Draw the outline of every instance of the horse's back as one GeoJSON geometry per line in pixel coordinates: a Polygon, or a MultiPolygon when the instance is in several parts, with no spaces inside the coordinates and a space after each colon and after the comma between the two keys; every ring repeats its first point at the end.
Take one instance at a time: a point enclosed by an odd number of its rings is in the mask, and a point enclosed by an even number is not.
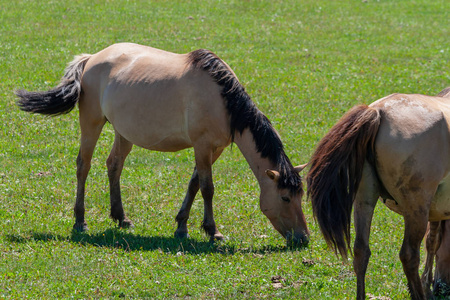
{"type": "MultiPolygon", "coordinates": [[[[109,122],[113,124],[115,130],[132,143],[145,148],[162,151],[175,151],[193,146],[198,138],[205,132],[205,128],[212,129],[208,132],[219,140],[211,143],[223,144],[228,138],[227,117],[221,93],[221,88],[205,71],[190,67],[187,54],[177,54],[141,45],[125,43],[113,45],[93,55],[86,66],[82,84],[83,90],[91,106],[100,111],[109,122]]],[[[212,139],[209,135],[206,139],[212,139]]]]}
{"type": "Polygon", "coordinates": [[[430,207],[430,219],[437,219],[450,218],[450,214],[446,215],[446,212],[450,212],[450,193],[445,192],[450,190],[450,151],[450,138],[448,117],[450,117],[450,100],[441,98],[422,95],[394,94],[371,103],[371,107],[379,110],[382,119],[375,143],[376,167],[379,178],[387,191],[396,201],[387,201],[386,205],[393,210],[402,214],[406,211],[410,205],[409,201],[416,196],[420,198],[427,197],[433,200],[430,207]]]}

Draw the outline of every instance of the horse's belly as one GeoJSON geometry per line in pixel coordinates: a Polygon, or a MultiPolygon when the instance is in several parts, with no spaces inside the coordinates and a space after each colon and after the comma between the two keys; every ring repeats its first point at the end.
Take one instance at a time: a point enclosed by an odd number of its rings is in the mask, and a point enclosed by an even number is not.
{"type": "MultiPolygon", "coordinates": [[[[110,87],[105,96],[102,102],[102,109],[106,117],[120,135],[135,145],[151,150],[173,152],[193,146],[188,132],[189,128],[187,120],[188,116],[183,101],[179,100],[180,97],[176,97],[176,88],[168,89],[163,97],[148,97],[144,88],[131,89],[120,87],[110,87]]],[[[149,89],[149,94],[152,94],[153,89],[149,89]]]]}
{"type": "Polygon", "coordinates": [[[146,127],[141,123],[133,125],[135,122],[118,122],[115,124],[115,129],[119,134],[132,143],[140,147],[151,150],[167,152],[173,152],[192,147],[191,141],[187,132],[183,126],[175,127],[171,124],[166,124],[167,126],[162,125],[156,126],[151,126],[151,121],[147,121],[146,127]]]}
{"type": "Polygon", "coordinates": [[[174,152],[182,150],[193,146],[186,136],[178,134],[173,134],[175,135],[167,136],[157,141],[154,141],[151,143],[142,140],[142,144],[137,143],[135,144],[139,146],[151,150],[165,152],[174,152]]]}
{"type": "Polygon", "coordinates": [[[429,218],[430,221],[437,221],[446,219],[450,219],[450,175],[446,176],[439,185],[430,207],[430,211],[429,218]]]}
{"type": "Polygon", "coordinates": [[[394,212],[399,213],[397,214],[403,215],[403,213],[402,209],[395,200],[389,199],[382,199],[383,203],[391,210],[394,212]]]}
{"type": "MultiPolygon", "coordinates": [[[[430,206],[429,217],[429,221],[438,221],[443,220],[450,219],[450,175],[449,175],[443,179],[439,185],[437,190],[434,196],[430,206]]],[[[404,215],[402,205],[391,199],[382,199],[383,203],[391,210],[401,215],[404,215]]]]}

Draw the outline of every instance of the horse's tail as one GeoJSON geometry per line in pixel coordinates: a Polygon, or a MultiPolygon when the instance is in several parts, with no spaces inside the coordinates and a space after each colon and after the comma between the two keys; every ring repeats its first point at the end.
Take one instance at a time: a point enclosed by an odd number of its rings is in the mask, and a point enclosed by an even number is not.
{"type": "Polygon", "coordinates": [[[79,99],[81,92],[81,79],[84,68],[91,55],[83,54],[84,55],[77,56],[68,66],[65,71],[65,74],[62,78],[58,86],[48,91],[36,92],[31,92],[24,90],[19,90],[15,92],[19,99],[17,103],[21,110],[32,113],[36,113],[48,115],[58,115],[70,112],[75,106],[79,99]]]}
{"type": "Polygon", "coordinates": [[[319,143],[310,161],[310,170],[307,176],[308,196],[311,200],[315,219],[318,221],[321,231],[328,245],[345,258],[350,247],[350,228],[352,207],[362,175],[363,166],[366,159],[373,163],[374,142],[376,137],[381,119],[379,111],[364,105],[360,105],[353,108],[342,117],[319,143]]]}

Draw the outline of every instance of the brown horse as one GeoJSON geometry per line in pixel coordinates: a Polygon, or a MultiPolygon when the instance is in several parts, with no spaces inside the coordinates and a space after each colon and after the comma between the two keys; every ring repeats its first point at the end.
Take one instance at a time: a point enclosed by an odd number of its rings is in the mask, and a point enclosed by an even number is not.
{"type": "Polygon", "coordinates": [[[426,232],[428,221],[433,222],[450,219],[450,133],[449,129],[450,115],[450,87],[436,96],[394,94],[381,99],[367,106],[363,105],[354,107],[340,120],[320,142],[310,162],[311,167],[307,177],[308,194],[312,202],[314,215],[328,244],[345,257],[350,246],[350,233],[351,211],[354,206],[355,237],[353,266],[357,277],[357,299],[365,299],[365,275],[370,255],[369,242],[370,227],[375,206],[379,198],[392,210],[402,215],[405,223],[404,238],[400,253],[400,257],[407,280],[412,299],[426,299],[418,271],[420,260],[420,245],[426,232]]]}
{"type": "Polygon", "coordinates": [[[51,115],[56,115],[70,112],[78,102],[81,133],[81,144],[77,162],[77,196],[74,210],[76,220],[74,228],[80,231],[86,230],[84,198],[86,181],[94,148],[104,125],[108,121],[113,125],[115,132],[115,141],[107,163],[110,188],[111,216],[122,227],[132,226],[132,222],[125,216],[122,204],[119,181],[125,159],[134,144],[147,149],[171,152],[193,147],[195,155],[195,166],[184,201],[176,218],[178,226],[174,236],[182,238],[188,236],[187,222],[192,204],[199,188],[204,200],[204,211],[203,228],[212,240],[223,238],[214,221],[212,203],[214,188],[212,177],[212,166],[224,149],[234,141],[244,155],[260,185],[260,208],[274,226],[289,242],[304,243],[308,242],[309,233],[301,207],[302,183],[299,173],[304,166],[294,167],[286,155],[278,134],[264,114],[255,106],[234,73],[227,64],[210,51],[199,50],[184,54],[177,54],[131,43],[123,43],[113,45],[93,55],[81,55],[69,64],[60,84],[50,91],[38,92],[17,91],[18,104],[23,111],[51,115]]]}

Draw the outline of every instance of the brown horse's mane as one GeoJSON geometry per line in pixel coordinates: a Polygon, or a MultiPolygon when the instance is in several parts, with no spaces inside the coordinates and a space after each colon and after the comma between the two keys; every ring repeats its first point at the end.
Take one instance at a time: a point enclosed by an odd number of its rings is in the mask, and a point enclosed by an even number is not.
{"type": "Polygon", "coordinates": [[[252,134],[256,145],[257,150],[263,158],[267,158],[272,162],[280,167],[280,178],[278,182],[279,188],[287,188],[296,193],[301,192],[302,185],[300,176],[294,169],[289,159],[285,154],[282,142],[279,136],[266,116],[258,109],[236,77],[229,67],[216,55],[208,50],[200,49],[189,53],[189,63],[196,68],[202,69],[208,72],[213,79],[223,88],[222,95],[226,101],[226,107],[230,117],[230,128],[233,141],[236,132],[242,133],[247,127],[252,134]]]}

